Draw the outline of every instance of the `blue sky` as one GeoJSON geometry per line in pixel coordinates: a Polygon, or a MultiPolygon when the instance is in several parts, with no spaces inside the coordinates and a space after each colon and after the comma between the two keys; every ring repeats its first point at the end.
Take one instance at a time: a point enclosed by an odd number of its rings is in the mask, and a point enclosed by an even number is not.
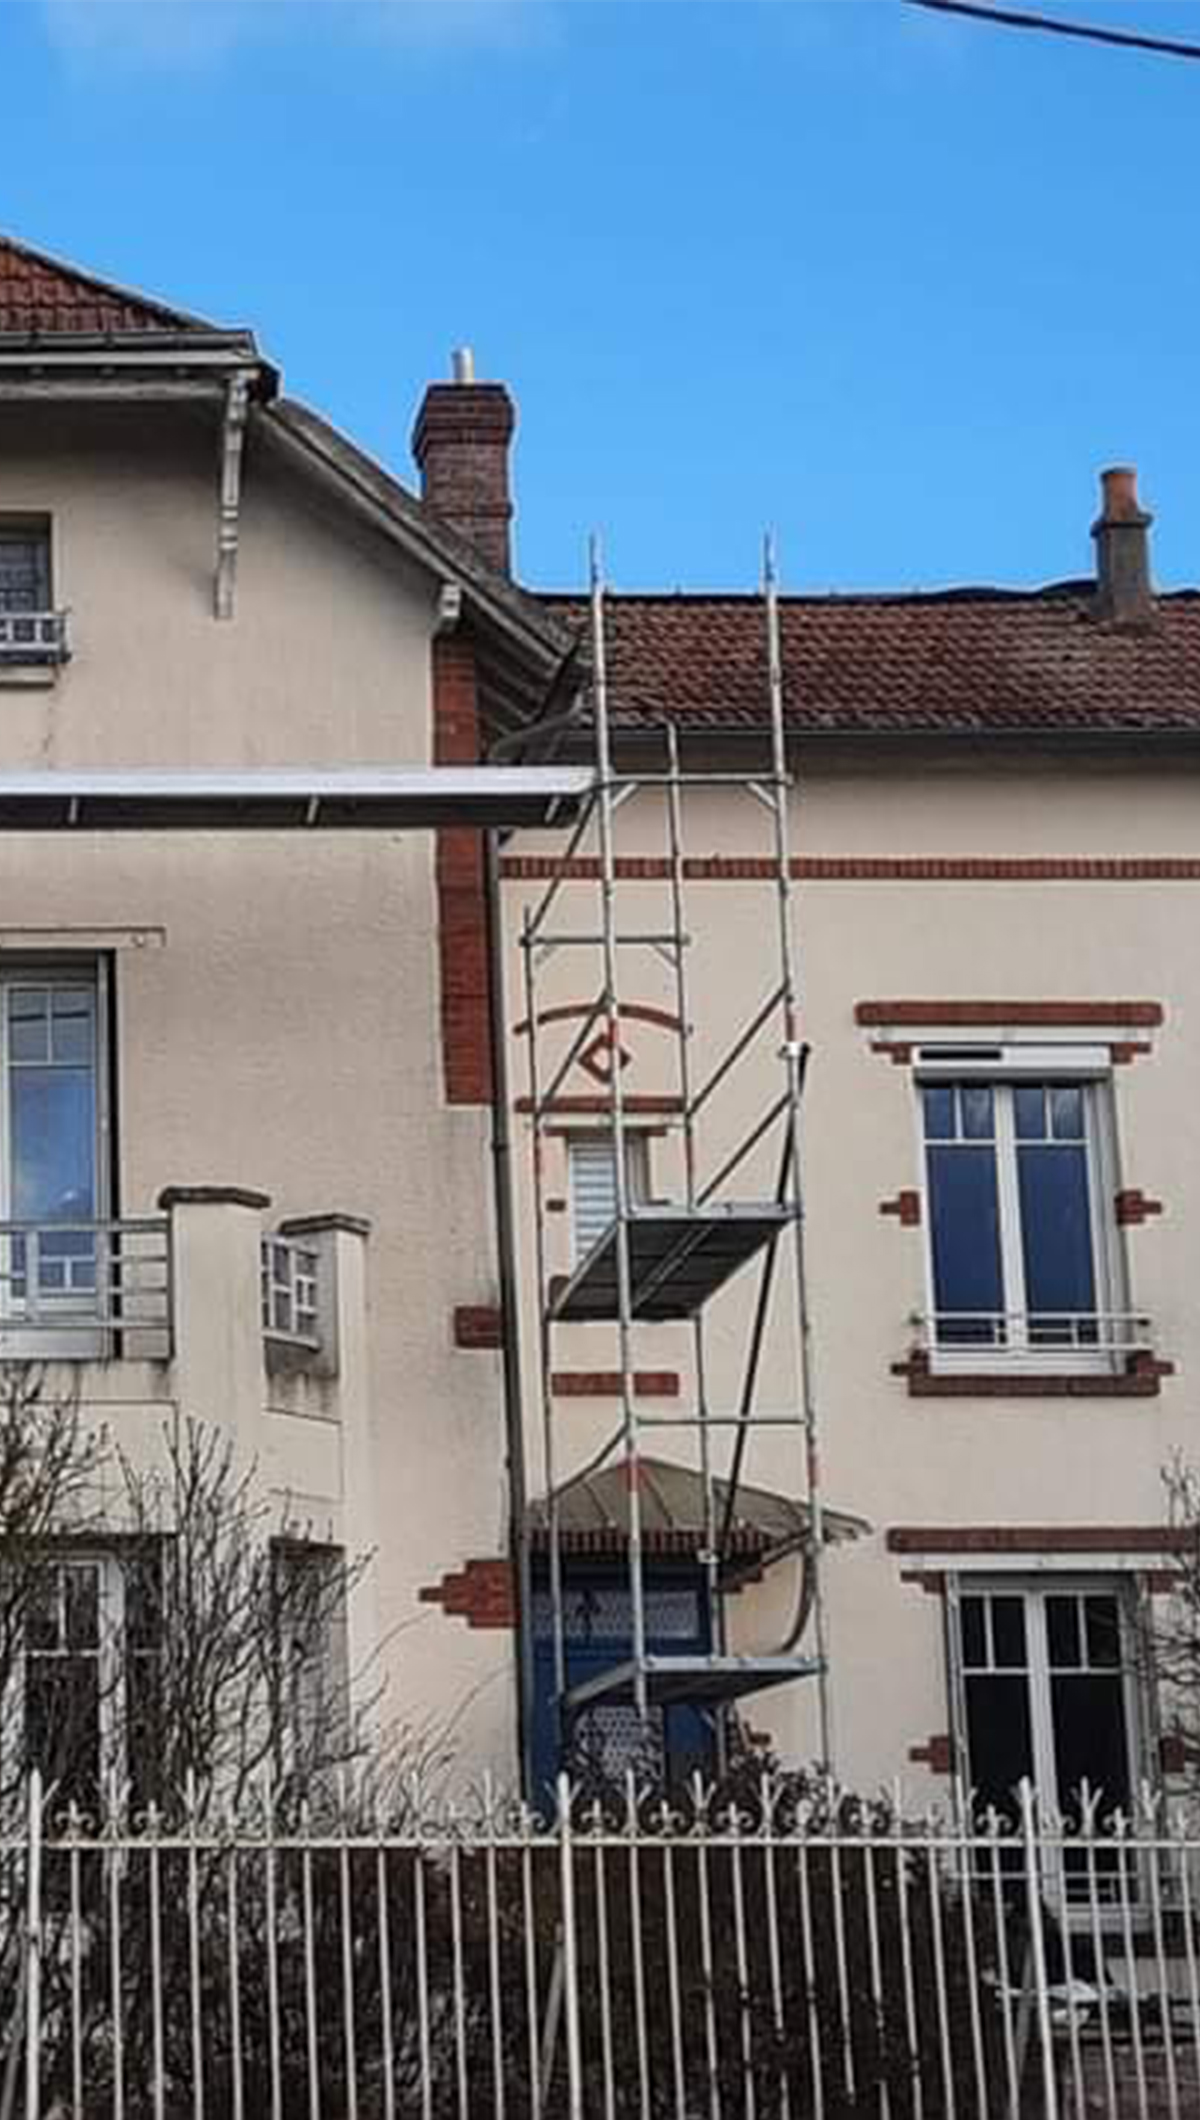
{"type": "MultiPolygon", "coordinates": [[[[214,0],[0,0],[0,228],[224,322],[251,322],[288,384],[406,477],[408,432],[420,390],[462,340],[519,398],[519,558],[525,579],[561,587],[580,580],[587,529],[601,529],[613,578],[623,587],[743,588],[753,581],[762,526],[776,527],[788,587],[895,588],[971,581],[1034,582],[1087,571],[1098,467],[1132,460],[1157,519],[1155,559],[1163,583],[1200,583],[1200,66],[934,18],[895,0],[214,0]]],[[[1200,11],[1188,0],[1042,0],[1045,11],[1200,38],[1200,11]]]]}

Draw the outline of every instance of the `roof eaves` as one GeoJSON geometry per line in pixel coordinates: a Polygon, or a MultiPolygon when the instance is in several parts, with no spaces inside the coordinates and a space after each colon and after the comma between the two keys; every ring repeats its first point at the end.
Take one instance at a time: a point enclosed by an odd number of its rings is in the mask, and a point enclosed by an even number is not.
{"type": "Polygon", "coordinates": [[[550,668],[561,662],[573,645],[573,634],[541,610],[536,599],[492,570],[468,543],[430,514],[417,497],[321,415],[292,398],[277,399],[264,413],[264,428],[308,468],[331,480],[425,570],[459,580],[479,615],[522,650],[550,668]]]}

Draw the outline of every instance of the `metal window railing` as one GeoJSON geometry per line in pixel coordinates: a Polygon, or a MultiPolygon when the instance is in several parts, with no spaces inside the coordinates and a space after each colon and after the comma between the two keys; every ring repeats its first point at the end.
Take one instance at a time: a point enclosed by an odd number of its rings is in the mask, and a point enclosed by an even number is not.
{"type": "Polygon", "coordinates": [[[932,1357],[977,1357],[1006,1366],[1026,1361],[1036,1364],[1057,1358],[1101,1359],[1112,1363],[1155,1351],[1151,1319],[1145,1313],[1088,1311],[980,1311],[954,1310],[914,1315],[911,1321],[917,1334],[919,1349],[932,1357]]]}
{"type": "Polygon", "coordinates": [[[171,1233],[165,1216],[129,1219],[38,1222],[27,1220],[0,1220],[0,1357],[17,1350],[90,1356],[116,1352],[162,1355],[169,1352],[172,1309],[171,1233]]]}
{"type": "Polygon", "coordinates": [[[263,1333],[268,1342],[319,1352],[321,1345],[318,1305],[319,1297],[319,1256],[316,1250],[295,1239],[270,1234],[262,1239],[261,1262],[261,1292],[263,1333]]]}
{"type": "Polygon", "coordinates": [[[577,2120],[594,2113],[766,2115],[874,2113],[1115,2120],[1195,2114],[1200,2095],[1200,1819],[1171,1815],[1152,1797],[1111,1818],[1083,1792],[1070,1820],[1043,1815],[1028,1783],[982,1819],[959,1797],[941,1813],[854,1802],[814,1783],[741,1788],[735,1805],[701,1791],[669,1803],[631,1786],[585,1803],[563,1783],[551,1820],[484,1790],[477,1800],[432,1807],[398,1789],[387,1819],[351,1798],[273,1810],[269,1793],[232,1817],[224,1794],[197,1790],[130,1816],[116,1790],[97,1818],[61,1804],[36,1775],[10,1795],[0,1839],[0,2010],[13,2035],[26,2115],[90,2112],[187,2112],[200,2120],[257,2112],[389,2115],[420,2109],[433,2120],[577,2120]]]}
{"type": "Polygon", "coordinates": [[[0,613],[0,665],[15,663],[60,663],[69,659],[68,613],[64,610],[18,613],[0,613]]]}

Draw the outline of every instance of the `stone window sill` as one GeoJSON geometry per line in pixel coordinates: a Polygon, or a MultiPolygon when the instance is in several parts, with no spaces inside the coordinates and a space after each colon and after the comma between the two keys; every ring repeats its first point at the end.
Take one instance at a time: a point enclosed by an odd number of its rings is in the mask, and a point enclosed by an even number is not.
{"type": "Polygon", "coordinates": [[[1101,1399],[1158,1397],[1162,1378],[1174,1374],[1174,1364],[1139,1354],[1124,1371],[1039,1372],[1026,1370],[932,1371],[925,1356],[916,1354],[892,1365],[892,1373],[907,1380],[908,1395],[913,1398],[1101,1399]]]}

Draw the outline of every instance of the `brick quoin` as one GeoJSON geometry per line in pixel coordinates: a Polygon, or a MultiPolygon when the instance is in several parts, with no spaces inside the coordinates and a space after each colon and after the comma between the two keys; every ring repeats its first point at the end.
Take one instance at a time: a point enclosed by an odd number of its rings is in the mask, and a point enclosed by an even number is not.
{"type": "MultiPolygon", "coordinates": [[[[483,834],[473,828],[443,827],[437,832],[436,875],[443,1086],[450,1105],[485,1106],[492,1102],[489,1017],[490,985],[483,834]]],[[[476,663],[472,646],[451,636],[432,643],[433,714],[433,755],[435,764],[474,764],[480,751],[476,663]]]]}
{"type": "Polygon", "coordinates": [[[453,1315],[453,1338],[456,1348],[467,1350],[498,1349],[504,1345],[502,1313],[496,1305],[462,1305],[455,1308],[453,1315]]]}
{"type": "Polygon", "coordinates": [[[423,1587],[419,1592],[419,1602],[440,1605],[447,1617],[463,1618],[471,1629],[512,1629],[516,1623],[516,1599],[512,1565],[504,1557],[469,1559],[459,1571],[446,1574],[438,1584],[423,1587]]]}
{"type": "Polygon", "coordinates": [[[918,1227],[921,1223],[921,1195],[914,1189],[904,1189],[891,1198],[879,1202],[880,1215],[894,1217],[902,1227],[918,1227]]]}
{"type": "Polygon", "coordinates": [[[1165,1210],[1162,1201],[1148,1196],[1139,1188],[1124,1188],[1114,1195],[1114,1214],[1118,1226],[1131,1227],[1143,1225],[1150,1218],[1162,1215],[1165,1210]]]}
{"type": "Polygon", "coordinates": [[[937,1734],[929,1737],[924,1744],[909,1747],[908,1757],[911,1762],[927,1765],[932,1773],[945,1776],[952,1774],[954,1767],[954,1751],[952,1739],[946,1734],[937,1734]]]}

